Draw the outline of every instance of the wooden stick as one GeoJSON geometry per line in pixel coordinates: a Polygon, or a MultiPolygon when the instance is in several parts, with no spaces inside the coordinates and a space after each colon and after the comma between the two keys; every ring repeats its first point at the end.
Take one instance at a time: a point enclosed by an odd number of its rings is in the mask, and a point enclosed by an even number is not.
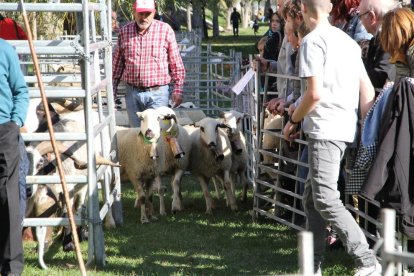
{"type": "Polygon", "coordinates": [[[33,44],[32,35],[28,19],[24,5],[24,1],[20,0],[24,22],[27,33],[29,46],[33,60],[33,62],[40,91],[42,101],[45,111],[50,138],[56,159],[60,178],[63,191],[71,229],[77,258],[80,270],[82,275],[85,276],[87,275],[84,262],[82,256],[80,248],[79,239],[77,232],[72,209],[72,206],[70,206],[70,199],[61,160],[60,154],[58,150],[56,142],[49,109],[45,91],[44,83],[43,83],[38,60],[33,44]]]}

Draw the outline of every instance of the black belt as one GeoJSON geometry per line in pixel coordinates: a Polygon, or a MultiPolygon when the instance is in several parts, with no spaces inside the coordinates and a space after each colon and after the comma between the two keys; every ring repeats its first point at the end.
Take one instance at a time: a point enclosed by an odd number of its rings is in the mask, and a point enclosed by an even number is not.
{"type": "Polygon", "coordinates": [[[131,86],[135,89],[142,91],[148,92],[149,91],[155,91],[161,89],[159,88],[166,85],[160,85],[147,87],[141,86],[137,86],[129,85],[131,86]]]}

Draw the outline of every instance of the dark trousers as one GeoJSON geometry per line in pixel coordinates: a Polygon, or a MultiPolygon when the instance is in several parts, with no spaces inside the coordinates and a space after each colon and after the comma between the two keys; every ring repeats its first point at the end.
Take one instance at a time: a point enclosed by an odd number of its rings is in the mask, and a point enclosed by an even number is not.
{"type": "Polygon", "coordinates": [[[23,258],[22,231],[20,211],[20,198],[18,178],[19,176],[19,161],[20,157],[19,144],[19,127],[13,122],[9,122],[0,125],[0,220],[2,224],[0,228],[0,255],[1,275],[6,275],[9,273],[20,275],[23,270],[23,258]]]}
{"type": "Polygon", "coordinates": [[[32,186],[27,187],[26,184],[26,177],[28,173],[30,164],[27,154],[27,153],[23,138],[19,135],[19,150],[20,154],[19,173],[19,180],[20,202],[20,211],[21,219],[23,220],[25,216],[26,206],[27,197],[29,196],[30,198],[32,191],[32,186]]]}

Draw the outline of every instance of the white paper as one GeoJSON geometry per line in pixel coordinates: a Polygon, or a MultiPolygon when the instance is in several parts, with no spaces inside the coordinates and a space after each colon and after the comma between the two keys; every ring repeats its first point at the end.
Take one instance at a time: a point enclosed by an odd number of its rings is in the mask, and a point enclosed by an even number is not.
{"type": "Polygon", "coordinates": [[[243,90],[255,74],[255,72],[252,68],[248,70],[243,76],[231,89],[235,94],[239,95],[243,90]]]}

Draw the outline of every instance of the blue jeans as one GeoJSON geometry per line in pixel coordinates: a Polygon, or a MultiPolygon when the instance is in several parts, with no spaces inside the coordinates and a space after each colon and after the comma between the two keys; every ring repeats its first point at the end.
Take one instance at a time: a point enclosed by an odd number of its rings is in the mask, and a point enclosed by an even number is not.
{"type": "Polygon", "coordinates": [[[366,238],[364,234],[353,217],[345,207],[340,199],[340,194],[337,188],[337,183],[339,175],[341,159],[343,158],[347,143],[338,141],[317,140],[308,138],[309,170],[309,176],[305,184],[305,189],[303,199],[304,208],[307,216],[307,229],[313,233],[314,243],[314,250],[315,272],[323,260],[323,256],[325,249],[326,227],[327,221],[336,230],[347,251],[355,261],[358,266],[372,266],[375,262],[375,257],[369,248],[366,238]]]}
{"type": "Polygon", "coordinates": [[[126,96],[125,98],[130,127],[140,127],[140,120],[136,114],[137,112],[141,112],[147,109],[152,108],[157,108],[163,106],[168,106],[169,94],[169,85],[160,86],[158,90],[147,91],[143,91],[134,86],[127,85],[126,92],[126,96]]]}

